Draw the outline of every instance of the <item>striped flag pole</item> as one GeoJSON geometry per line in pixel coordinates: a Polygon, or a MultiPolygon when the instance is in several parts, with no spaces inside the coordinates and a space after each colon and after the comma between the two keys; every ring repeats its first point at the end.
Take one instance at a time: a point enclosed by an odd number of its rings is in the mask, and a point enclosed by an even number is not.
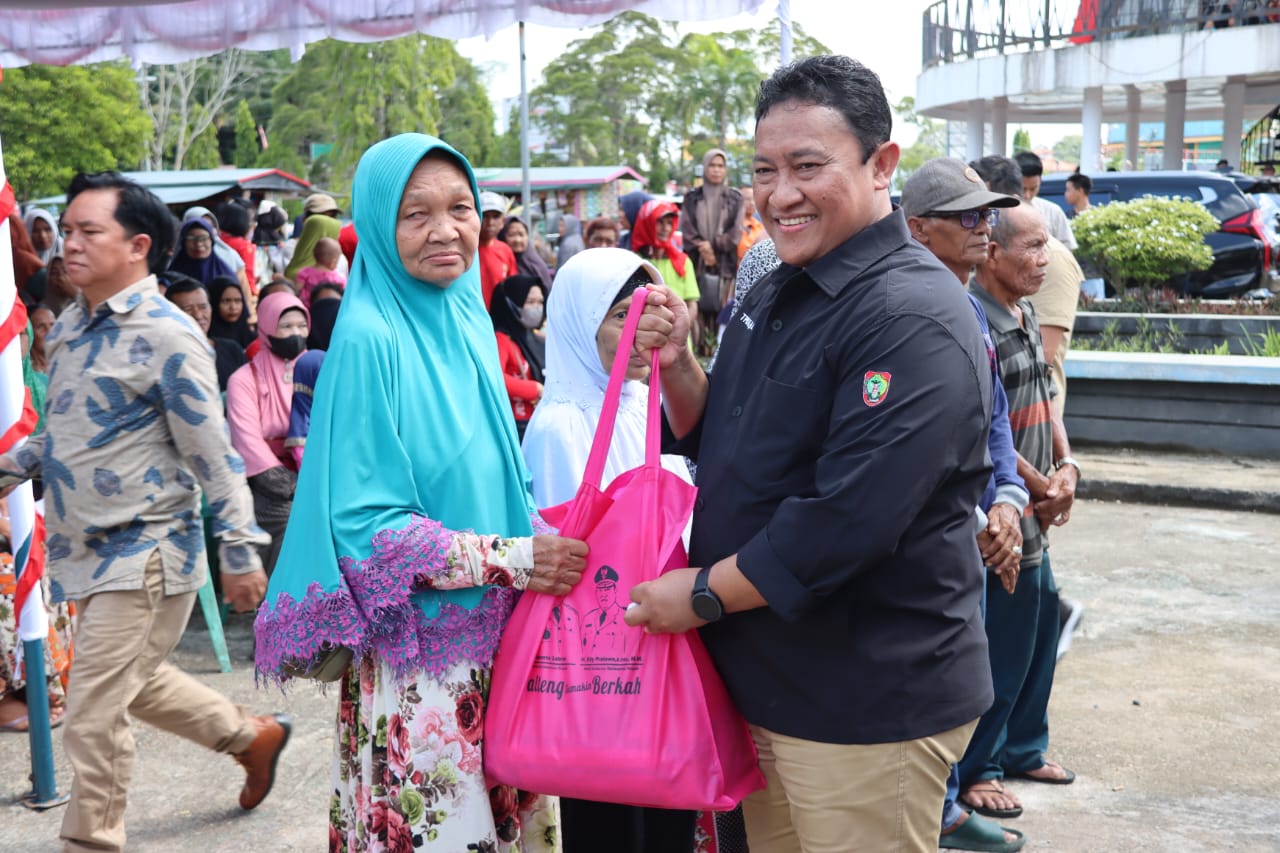
{"type": "MultiPolygon", "coordinates": [[[[19,645],[19,665],[25,662],[26,692],[34,790],[24,798],[24,804],[37,810],[64,804],[67,798],[58,794],[55,779],[48,693],[46,686],[44,642],[49,626],[41,582],[44,566],[44,527],[35,509],[31,484],[27,481],[8,496],[14,566],[18,582],[14,607],[19,645]]],[[[0,147],[0,315],[5,318],[0,327],[0,454],[8,453],[20,446],[33,431],[37,419],[23,379],[20,335],[27,325],[26,309],[18,296],[13,274],[11,237],[8,219],[15,207],[14,195],[4,173],[3,152],[0,147]]]]}

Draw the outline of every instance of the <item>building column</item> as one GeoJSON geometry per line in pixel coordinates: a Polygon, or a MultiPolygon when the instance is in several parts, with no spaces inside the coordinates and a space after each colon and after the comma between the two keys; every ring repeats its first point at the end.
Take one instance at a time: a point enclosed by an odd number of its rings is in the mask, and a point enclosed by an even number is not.
{"type": "Polygon", "coordinates": [[[994,99],[992,103],[991,138],[991,151],[986,153],[992,153],[1003,156],[1007,156],[1008,147],[1007,142],[1007,127],[1008,97],[1001,96],[994,99]]]}
{"type": "Polygon", "coordinates": [[[1141,156],[1140,137],[1141,92],[1135,84],[1125,84],[1126,96],[1126,125],[1124,158],[1126,163],[1121,170],[1137,170],[1139,166],[1139,160],[1141,156]]]}
{"type": "Polygon", "coordinates": [[[1082,139],[1080,159],[1080,171],[1085,173],[1098,172],[1101,168],[1101,136],[1103,87],[1089,87],[1084,90],[1084,102],[1082,112],[1082,139]]]}
{"type": "Polygon", "coordinates": [[[1164,141],[1162,167],[1167,170],[1183,170],[1182,156],[1184,140],[1187,84],[1185,80],[1165,81],[1164,141]]]}
{"type": "Polygon", "coordinates": [[[1239,169],[1241,165],[1241,140],[1244,118],[1245,76],[1232,76],[1227,78],[1224,88],[1224,112],[1223,135],[1221,157],[1226,159],[1233,168],[1239,169]]]}
{"type": "Polygon", "coordinates": [[[968,103],[966,118],[966,161],[972,161],[983,157],[984,135],[984,112],[985,102],[981,99],[975,99],[968,103]]]}

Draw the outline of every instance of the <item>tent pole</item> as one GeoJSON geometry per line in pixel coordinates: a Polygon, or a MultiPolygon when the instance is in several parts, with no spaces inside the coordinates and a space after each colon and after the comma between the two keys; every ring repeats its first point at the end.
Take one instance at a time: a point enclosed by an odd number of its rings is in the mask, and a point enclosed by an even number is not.
{"type": "Polygon", "coordinates": [[[523,218],[532,235],[533,226],[530,181],[529,128],[529,103],[527,81],[525,37],[525,22],[519,21],[520,80],[521,86],[520,109],[520,150],[522,181],[521,189],[523,218]]]}
{"type": "Polygon", "coordinates": [[[790,0],[779,0],[778,7],[778,16],[780,24],[780,66],[785,66],[791,63],[792,59],[793,36],[790,0]]]}

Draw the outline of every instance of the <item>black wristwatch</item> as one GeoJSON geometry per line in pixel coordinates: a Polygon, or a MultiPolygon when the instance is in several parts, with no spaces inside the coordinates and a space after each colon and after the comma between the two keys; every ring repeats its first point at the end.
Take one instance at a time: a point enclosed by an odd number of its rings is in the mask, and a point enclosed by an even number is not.
{"type": "Polygon", "coordinates": [[[711,567],[700,568],[696,576],[691,595],[691,605],[695,615],[707,622],[716,622],[724,616],[724,609],[721,600],[708,586],[711,567]]]}

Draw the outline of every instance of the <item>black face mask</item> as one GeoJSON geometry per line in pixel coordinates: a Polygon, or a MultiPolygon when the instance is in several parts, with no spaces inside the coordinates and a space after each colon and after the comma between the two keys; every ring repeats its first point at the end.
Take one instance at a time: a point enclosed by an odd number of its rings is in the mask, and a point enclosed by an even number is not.
{"type": "Polygon", "coordinates": [[[301,335],[294,335],[286,337],[280,337],[268,336],[268,344],[272,353],[285,360],[295,359],[306,350],[306,337],[301,335]]]}

